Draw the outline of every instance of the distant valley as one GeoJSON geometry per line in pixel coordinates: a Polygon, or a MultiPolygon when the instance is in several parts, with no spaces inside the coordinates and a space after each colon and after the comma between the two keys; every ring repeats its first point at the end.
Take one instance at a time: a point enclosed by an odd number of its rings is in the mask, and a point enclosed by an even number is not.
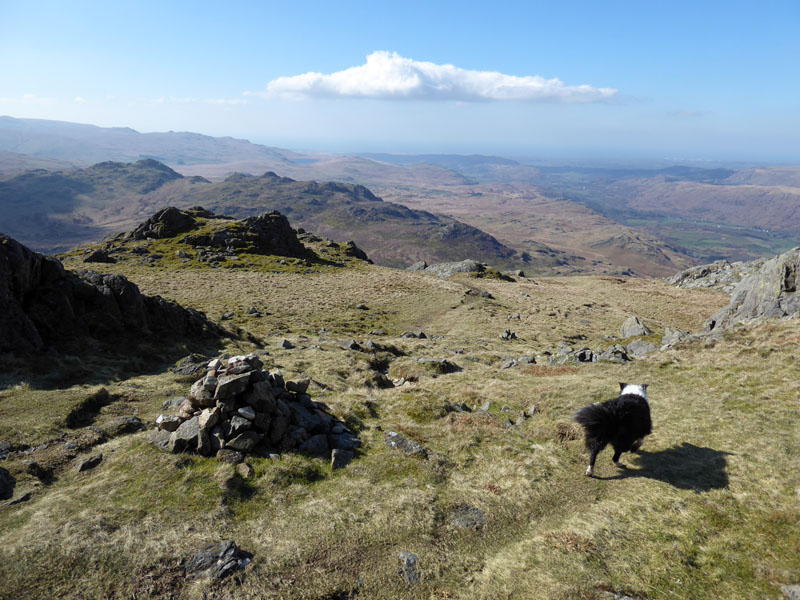
{"type": "Polygon", "coordinates": [[[379,264],[402,267],[418,260],[435,261],[474,258],[505,268],[526,268],[534,273],[570,274],[600,272],[664,277],[693,264],[720,259],[743,260],[777,253],[800,244],[800,167],[771,167],[741,169],[684,167],[618,168],[527,163],[497,156],[369,154],[350,156],[301,153],[258,145],[244,140],[177,132],[145,134],[126,128],[106,128],[70,123],[0,117],[0,181],[0,227],[39,250],[57,250],[125,228],[161,207],[199,205],[240,217],[271,209],[285,212],[294,226],[312,229],[335,239],[354,239],[379,264]],[[142,161],[137,170],[108,163],[142,161]],[[157,164],[163,163],[174,169],[168,176],[157,164]],[[344,188],[311,182],[343,182],[344,188]],[[27,169],[47,169],[19,177],[27,169]]]}

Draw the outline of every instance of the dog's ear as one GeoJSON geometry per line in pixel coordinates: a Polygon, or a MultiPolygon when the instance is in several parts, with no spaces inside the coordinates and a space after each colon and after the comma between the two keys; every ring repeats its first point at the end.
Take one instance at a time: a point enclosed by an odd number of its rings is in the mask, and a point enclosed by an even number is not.
{"type": "Polygon", "coordinates": [[[646,391],[647,389],[649,384],[643,384],[641,385],[642,389],[646,391]]]}
{"type": "Polygon", "coordinates": [[[620,387],[620,391],[624,390],[624,389],[628,384],[623,382],[619,382],[620,387]]]}

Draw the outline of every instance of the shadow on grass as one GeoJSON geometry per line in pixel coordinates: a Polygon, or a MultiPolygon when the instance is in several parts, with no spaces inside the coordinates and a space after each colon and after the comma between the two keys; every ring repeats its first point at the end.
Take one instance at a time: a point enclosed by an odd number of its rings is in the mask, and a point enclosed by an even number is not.
{"type": "Polygon", "coordinates": [[[121,337],[114,342],[102,342],[92,338],[84,337],[59,345],[57,350],[50,353],[35,353],[24,355],[2,355],[6,369],[0,379],[0,390],[18,385],[24,385],[31,389],[47,390],[68,388],[74,385],[103,385],[137,376],[163,373],[180,359],[192,354],[214,357],[224,349],[223,338],[212,338],[160,342],[121,337]]]}
{"type": "Polygon", "coordinates": [[[644,477],[658,480],[681,489],[691,489],[699,492],[727,488],[729,481],[726,469],[728,452],[701,447],[688,443],[683,444],[658,452],[638,451],[634,468],[629,468],[615,476],[601,479],[624,479],[632,477],[644,477]]]}

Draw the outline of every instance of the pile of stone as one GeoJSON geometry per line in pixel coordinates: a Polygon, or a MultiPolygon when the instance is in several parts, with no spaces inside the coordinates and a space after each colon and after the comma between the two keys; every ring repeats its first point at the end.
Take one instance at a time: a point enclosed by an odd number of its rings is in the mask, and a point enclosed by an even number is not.
{"type": "Polygon", "coordinates": [[[340,421],[330,414],[325,404],[312,401],[307,389],[311,380],[307,378],[286,382],[280,372],[262,370],[263,364],[255,354],[245,356],[235,356],[227,360],[213,359],[208,363],[206,373],[191,386],[189,397],[180,399],[176,414],[162,414],[157,419],[153,441],[160,447],[173,453],[194,452],[204,456],[216,456],[229,462],[241,462],[248,453],[266,457],[278,452],[295,451],[312,456],[333,458],[334,468],[347,464],[361,444],[360,440],[340,421]]]}

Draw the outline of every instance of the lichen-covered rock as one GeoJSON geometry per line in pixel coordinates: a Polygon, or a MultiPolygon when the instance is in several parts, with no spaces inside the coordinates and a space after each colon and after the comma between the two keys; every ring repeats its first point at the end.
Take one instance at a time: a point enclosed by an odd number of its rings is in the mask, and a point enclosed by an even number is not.
{"type": "Polygon", "coordinates": [[[207,431],[213,431],[214,427],[219,423],[220,417],[220,409],[215,405],[213,408],[205,408],[198,417],[198,424],[201,429],[207,431]]]}
{"type": "Polygon", "coordinates": [[[626,346],[626,352],[629,357],[636,358],[641,358],[649,354],[658,350],[658,348],[652,343],[641,340],[637,340],[632,342],[626,346]]]}
{"type": "Polygon", "coordinates": [[[185,569],[187,574],[214,579],[223,579],[231,575],[238,570],[244,569],[251,560],[253,555],[238,548],[234,541],[230,540],[210,545],[190,559],[187,563],[185,569]]]}
{"type": "Polygon", "coordinates": [[[487,269],[482,263],[469,259],[458,262],[444,263],[440,263],[428,266],[424,269],[423,273],[434,275],[443,278],[449,278],[459,273],[482,273],[487,269]]]}
{"type": "Polygon", "coordinates": [[[754,261],[730,263],[724,260],[709,264],[693,267],[680,272],[667,279],[667,282],[680,288],[715,288],[730,293],[742,280],[760,269],[766,259],[758,259],[754,261]]]}
{"type": "Polygon", "coordinates": [[[170,452],[176,453],[193,450],[197,450],[198,437],[200,429],[198,417],[193,417],[182,423],[171,435],[167,447],[170,452]]]}
{"type": "Polygon", "coordinates": [[[249,372],[231,375],[224,375],[218,378],[218,383],[214,397],[216,400],[227,399],[237,395],[243,392],[247,389],[251,376],[249,372]]]}
{"type": "Polygon", "coordinates": [[[427,451],[418,443],[405,437],[394,431],[390,431],[386,436],[386,442],[390,447],[401,451],[407,455],[420,455],[427,458],[427,451]]]}
{"type": "Polygon", "coordinates": [[[418,564],[419,560],[417,555],[409,552],[400,552],[399,557],[402,562],[402,566],[399,570],[403,576],[405,581],[408,585],[418,585],[421,581],[421,577],[418,564]]]}
{"type": "Polygon", "coordinates": [[[644,324],[638,316],[632,316],[627,318],[621,327],[620,332],[620,336],[623,340],[631,337],[652,335],[653,331],[648,326],[644,324]]]}
{"type": "Polygon", "coordinates": [[[625,347],[618,344],[614,344],[601,353],[599,357],[599,360],[622,363],[630,360],[625,347]]]}
{"type": "Polygon", "coordinates": [[[232,439],[226,442],[226,448],[237,450],[243,452],[249,452],[260,442],[263,437],[262,435],[254,431],[244,431],[232,439]]]}
{"type": "Polygon", "coordinates": [[[666,327],[664,336],[662,337],[661,344],[662,349],[668,348],[673,346],[688,338],[690,334],[686,332],[670,327],[666,327]]]}
{"type": "Polygon", "coordinates": [[[762,319],[794,316],[800,313],[800,296],[797,289],[800,284],[800,246],[786,253],[765,261],[757,271],[746,277],[734,288],[730,304],[716,313],[706,322],[705,329],[709,331],[723,331],[729,329],[739,323],[757,321],[762,319]]]}

